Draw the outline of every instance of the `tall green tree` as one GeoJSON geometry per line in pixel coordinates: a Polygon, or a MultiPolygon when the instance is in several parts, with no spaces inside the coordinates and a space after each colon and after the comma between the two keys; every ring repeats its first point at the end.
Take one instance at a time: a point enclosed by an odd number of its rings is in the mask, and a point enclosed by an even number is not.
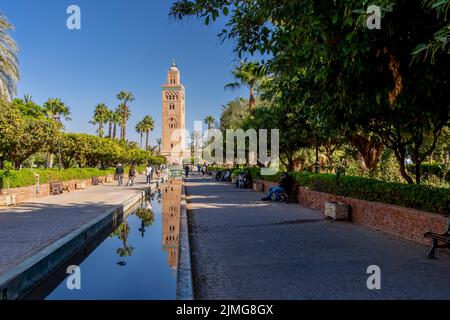
{"type": "Polygon", "coordinates": [[[134,94],[128,91],[121,91],[117,96],[117,97],[122,103],[118,106],[117,110],[121,117],[121,139],[124,140],[126,139],[126,127],[127,121],[128,121],[131,114],[131,112],[128,105],[129,103],[134,101],[135,99],[134,94]]]}
{"type": "Polygon", "coordinates": [[[429,37],[426,42],[420,43],[413,51],[413,55],[415,56],[415,60],[419,62],[421,58],[426,61],[429,60],[435,63],[435,58],[436,54],[441,52],[445,53],[450,54],[450,23],[448,20],[448,16],[450,8],[450,0],[424,0],[423,2],[428,10],[435,11],[437,16],[441,20],[439,24],[441,28],[429,37]]]}
{"type": "Polygon", "coordinates": [[[102,138],[104,135],[104,125],[108,120],[109,114],[109,110],[107,106],[103,103],[99,103],[95,108],[93,117],[91,121],[92,124],[97,125],[98,125],[97,131],[98,135],[102,138]]]}
{"type": "Polygon", "coordinates": [[[112,138],[113,137],[113,133],[114,115],[114,111],[109,109],[108,110],[107,114],[108,132],[108,138],[112,138]]]}
{"type": "Polygon", "coordinates": [[[12,103],[0,103],[0,168],[2,168],[5,160],[11,161],[16,169],[20,169],[22,163],[32,155],[36,153],[44,150],[49,146],[54,145],[59,136],[58,126],[54,121],[43,116],[37,117],[24,115],[12,103]]]}
{"type": "Polygon", "coordinates": [[[16,93],[16,84],[19,79],[18,47],[16,43],[9,35],[9,31],[13,30],[13,27],[2,13],[0,13],[0,100],[11,101],[14,97],[16,93]]]}
{"type": "Polygon", "coordinates": [[[143,125],[143,129],[146,135],[146,140],[145,149],[147,150],[149,147],[149,135],[154,129],[154,120],[150,115],[149,117],[148,115],[144,117],[142,121],[143,125]]]}
{"type": "MultiPolygon", "coordinates": [[[[70,115],[71,115],[70,108],[63,102],[58,98],[49,98],[44,104],[44,111],[46,115],[47,119],[54,122],[56,131],[54,132],[55,136],[59,136],[63,128],[62,119],[66,121],[71,120],[70,115]]],[[[51,152],[55,147],[55,145],[48,145],[49,151],[47,154],[47,167],[53,167],[53,153],[51,152]]]]}
{"type": "Polygon", "coordinates": [[[251,113],[254,109],[255,103],[255,91],[264,83],[265,77],[262,66],[259,64],[254,62],[244,63],[243,62],[231,72],[237,81],[237,82],[227,84],[224,88],[234,90],[239,89],[243,86],[249,88],[249,109],[251,113]]]}
{"type": "MultiPolygon", "coordinates": [[[[377,144],[377,140],[394,151],[403,177],[408,183],[420,183],[420,165],[433,150],[449,118],[449,62],[450,56],[446,50],[435,50],[432,62],[412,63],[412,56],[418,52],[417,45],[428,41],[443,30],[449,24],[444,15],[437,16],[435,11],[425,9],[424,5],[432,2],[427,0],[336,1],[332,2],[283,0],[277,1],[254,0],[206,2],[201,0],[189,1],[179,0],[172,6],[172,15],[181,18],[185,16],[197,16],[203,18],[206,24],[222,15],[230,14],[225,30],[220,34],[223,39],[232,39],[236,45],[236,52],[240,55],[247,53],[271,54],[268,62],[269,72],[286,84],[278,87],[284,105],[303,105],[314,110],[311,120],[320,119],[321,125],[339,129],[350,139],[354,133],[376,139],[356,139],[361,144],[377,144]],[[368,16],[366,10],[369,4],[378,5],[382,10],[382,29],[369,31],[366,24],[368,16]],[[405,161],[408,157],[415,163],[415,177],[410,177],[405,168],[405,161]]],[[[370,150],[374,155],[371,160],[379,158],[379,145],[372,149],[364,145],[360,150],[370,150]]],[[[446,0],[434,2],[435,7],[448,8],[446,0]]],[[[442,43],[447,43],[448,37],[442,37],[442,43]]]]}
{"type": "Polygon", "coordinates": [[[45,112],[43,108],[35,103],[32,99],[31,96],[25,96],[24,99],[17,98],[12,101],[12,105],[16,108],[19,109],[22,114],[26,116],[37,117],[41,117],[45,116],[45,112]]]}
{"type": "Polygon", "coordinates": [[[70,115],[71,115],[70,108],[63,102],[58,98],[49,98],[44,104],[44,110],[46,114],[48,119],[50,119],[54,120],[59,117],[64,120],[69,121],[71,120],[70,115]]]}
{"type": "Polygon", "coordinates": [[[161,138],[157,138],[156,140],[158,148],[158,154],[162,154],[161,153],[162,139],[161,138]]]}
{"type": "Polygon", "coordinates": [[[140,134],[140,148],[142,149],[143,138],[144,130],[144,126],[143,121],[141,121],[136,124],[135,129],[138,134],[140,134]]]}
{"type": "Polygon", "coordinates": [[[222,111],[221,113],[219,126],[221,131],[223,132],[227,129],[237,129],[241,128],[244,120],[250,115],[249,111],[248,100],[242,98],[238,98],[229,102],[222,107],[222,111]]]}
{"type": "Polygon", "coordinates": [[[209,130],[215,127],[216,122],[214,117],[210,115],[209,115],[205,117],[204,120],[203,119],[205,125],[207,125],[208,130],[209,130]]]}
{"type": "Polygon", "coordinates": [[[117,108],[115,109],[117,110],[112,111],[111,117],[113,125],[112,139],[115,140],[116,140],[117,136],[117,127],[120,126],[121,121],[122,117],[117,108]]]}

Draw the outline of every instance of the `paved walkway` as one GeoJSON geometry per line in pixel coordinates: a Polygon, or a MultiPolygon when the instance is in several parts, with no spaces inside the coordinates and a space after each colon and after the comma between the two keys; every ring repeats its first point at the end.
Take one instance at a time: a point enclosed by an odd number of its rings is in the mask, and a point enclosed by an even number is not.
{"type": "Polygon", "coordinates": [[[450,255],[442,249],[437,252],[439,260],[430,260],[426,258],[427,247],[377,231],[349,223],[324,220],[318,211],[305,208],[295,204],[267,203],[260,201],[262,194],[247,190],[239,190],[228,184],[214,182],[210,179],[190,178],[186,184],[190,224],[192,255],[196,298],[205,299],[450,299],[450,255]],[[369,290],[366,285],[369,275],[365,273],[370,265],[378,265],[381,269],[381,290],[369,290]]]}
{"type": "Polygon", "coordinates": [[[137,177],[135,187],[117,187],[114,183],[91,187],[87,189],[64,194],[59,196],[50,196],[23,203],[14,207],[0,209],[0,275],[48,245],[61,238],[113,207],[117,206],[135,194],[137,190],[145,188],[144,177],[137,177]]]}

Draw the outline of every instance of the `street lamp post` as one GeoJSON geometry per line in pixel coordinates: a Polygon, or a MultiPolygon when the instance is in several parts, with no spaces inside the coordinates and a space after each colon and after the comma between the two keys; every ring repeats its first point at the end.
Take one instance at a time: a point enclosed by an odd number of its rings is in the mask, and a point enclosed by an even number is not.
{"type": "Polygon", "coordinates": [[[320,166],[319,165],[319,137],[320,119],[319,114],[317,114],[316,117],[316,127],[315,144],[315,173],[318,174],[320,166]]]}
{"type": "MultiPolygon", "coordinates": [[[[59,136],[58,139],[58,143],[57,141],[58,149],[58,168],[60,172],[62,168],[61,153],[61,140],[59,136]]],[[[54,117],[55,122],[59,125],[61,125],[61,117],[58,112],[54,117]]]]}
{"type": "Polygon", "coordinates": [[[316,134],[315,149],[315,173],[318,174],[319,172],[319,140],[318,134],[316,134]]]}

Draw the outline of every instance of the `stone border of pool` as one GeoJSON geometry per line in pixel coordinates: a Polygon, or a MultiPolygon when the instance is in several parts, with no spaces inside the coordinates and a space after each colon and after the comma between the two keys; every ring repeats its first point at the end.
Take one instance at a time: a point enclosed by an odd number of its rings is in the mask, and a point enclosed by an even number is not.
{"type": "Polygon", "coordinates": [[[179,244],[179,256],[177,272],[177,285],[176,294],[177,300],[193,300],[193,290],[192,273],[191,264],[190,249],[189,232],[187,218],[186,197],[185,186],[183,181],[180,209],[180,221],[179,244]]]}
{"type": "Polygon", "coordinates": [[[11,300],[20,299],[41,281],[43,280],[81,248],[95,237],[109,225],[118,225],[123,219],[126,212],[145,197],[145,191],[139,191],[121,204],[104,212],[96,218],[92,220],[60,239],[49,245],[4,274],[0,276],[0,300],[11,300]]]}

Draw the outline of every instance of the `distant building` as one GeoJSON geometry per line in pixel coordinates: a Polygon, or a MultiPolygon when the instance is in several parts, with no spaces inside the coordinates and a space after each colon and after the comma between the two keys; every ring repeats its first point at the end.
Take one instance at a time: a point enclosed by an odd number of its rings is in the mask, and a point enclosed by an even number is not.
{"type": "Polygon", "coordinates": [[[186,149],[185,124],[185,89],[180,80],[180,73],[174,60],[167,74],[167,84],[162,85],[162,143],[161,154],[167,158],[169,164],[182,164],[182,159],[189,157],[189,153],[186,149]]]}

